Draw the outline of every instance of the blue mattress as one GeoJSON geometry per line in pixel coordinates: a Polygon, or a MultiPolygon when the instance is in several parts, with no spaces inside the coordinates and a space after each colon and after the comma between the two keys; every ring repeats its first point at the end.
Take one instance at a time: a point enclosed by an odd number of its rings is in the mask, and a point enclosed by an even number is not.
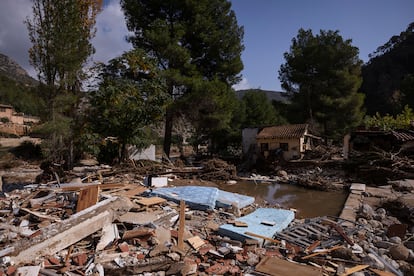
{"type": "Polygon", "coordinates": [[[252,213],[242,217],[241,217],[236,220],[246,223],[249,227],[237,227],[232,224],[225,224],[219,227],[218,231],[220,235],[227,236],[231,238],[236,240],[243,241],[248,238],[256,239],[263,243],[263,239],[251,236],[246,235],[245,232],[249,232],[260,235],[265,237],[272,238],[276,233],[281,231],[287,227],[293,220],[295,215],[293,211],[281,209],[269,208],[259,208],[252,213]],[[273,225],[268,225],[262,224],[263,221],[272,222],[276,223],[273,225]]]}

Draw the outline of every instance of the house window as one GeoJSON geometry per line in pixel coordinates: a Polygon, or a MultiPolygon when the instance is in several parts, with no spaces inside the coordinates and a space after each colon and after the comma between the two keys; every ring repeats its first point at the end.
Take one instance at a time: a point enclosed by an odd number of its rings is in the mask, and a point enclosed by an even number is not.
{"type": "Polygon", "coordinates": [[[288,151],[289,149],[288,143],[280,143],[280,146],[279,147],[284,151],[288,151]]]}
{"type": "Polygon", "coordinates": [[[0,112],[6,112],[6,108],[2,107],[0,107],[0,112]]]}
{"type": "Polygon", "coordinates": [[[268,151],[269,149],[269,144],[267,143],[261,143],[260,146],[261,152],[268,151]]]}

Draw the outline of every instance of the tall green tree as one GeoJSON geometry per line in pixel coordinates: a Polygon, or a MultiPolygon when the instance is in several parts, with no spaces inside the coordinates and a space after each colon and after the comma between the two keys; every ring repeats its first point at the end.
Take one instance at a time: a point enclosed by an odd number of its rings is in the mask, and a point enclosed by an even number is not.
{"type": "Polygon", "coordinates": [[[74,155],[74,135],[73,131],[77,115],[77,108],[80,101],[81,84],[84,77],[83,67],[94,50],[90,41],[95,34],[95,19],[101,8],[102,0],[64,0],[60,1],[46,0],[32,0],[33,4],[32,9],[33,13],[31,18],[27,18],[26,23],[32,45],[29,51],[30,61],[38,73],[39,84],[39,92],[45,100],[47,106],[43,119],[47,122],[43,129],[44,133],[49,137],[51,158],[66,161],[68,166],[72,166],[74,155]],[[64,151],[54,152],[58,147],[64,151]]]}
{"type": "MultiPolygon", "coordinates": [[[[164,146],[165,153],[169,156],[174,115],[180,113],[178,99],[183,100],[183,96],[190,93],[201,94],[198,89],[200,80],[207,82],[206,94],[211,92],[211,88],[222,89],[222,85],[216,85],[215,82],[221,82],[228,87],[238,82],[243,66],[241,60],[243,28],[238,26],[235,14],[231,9],[231,3],[226,0],[157,0],[153,1],[141,0],[120,0],[126,17],[128,29],[134,33],[129,39],[136,48],[142,48],[151,56],[157,59],[158,65],[163,71],[163,76],[167,85],[167,91],[172,102],[167,108],[165,119],[164,146]],[[212,81],[212,85],[207,83],[212,81]]],[[[221,93],[230,93],[231,89],[225,89],[220,92],[216,91],[212,94],[217,95],[221,93]]],[[[204,100],[214,102],[216,96],[208,97],[204,100]]]]}
{"type": "Polygon", "coordinates": [[[127,145],[135,145],[139,148],[143,148],[147,146],[151,143],[149,126],[162,119],[163,115],[166,98],[164,92],[165,88],[161,78],[158,77],[159,72],[156,63],[141,50],[134,50],[125,53],[121,56],[110,61],[109,64],[103,67],[99,89],[90,93],[90,108],[89,112],[92,131],[102,140],[107,137],[115,137],[118,148],[118,160],[123,162],[128,156],[127,150],[127,145]]]}
{"type": "Polygon", "coordinates": [[[243,127],[258,127],[262,126],[278,124],[282,124],[287,123],[278,113],[272,104],[267,97],[265,93],[259,90],[250,90],[244,94],[241,100],[245,108],[244,113],[245,119],[243,123],[243,127]]]}
{"type": "Polygon", "coordinates": [[[351,45],[352,40],[345,40],[340,36],[338,31],[325,31],[321,30],[319,34],[314,35],[311,30],[300,29],[297,36],[293,38],[290,50],[283,55],[286,61],[280,68],[279,75],[283,87],[291,96],[291,107],[295,112],[297,121],[307,121],[320,128],[323,134],[331,138],[342,134],[349,128],[359,124],[363,116],[362,110],[363,96],[357,92],[361,83],[361,77],[360,70],[362,62],[358,57],[358,48],[351,45]]]}

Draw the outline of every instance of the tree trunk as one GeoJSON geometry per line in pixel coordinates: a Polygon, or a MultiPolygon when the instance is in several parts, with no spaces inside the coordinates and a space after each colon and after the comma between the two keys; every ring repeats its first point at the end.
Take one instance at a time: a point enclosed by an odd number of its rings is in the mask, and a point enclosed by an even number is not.
{"type": "Polygon", "coordinates": [[[163,148],[164,152],[169,159],[170,156],[170,151],[172,138],[173,118],[173,113],[171,108],[167,108],[165,120],[164,142],[163,148]]]}

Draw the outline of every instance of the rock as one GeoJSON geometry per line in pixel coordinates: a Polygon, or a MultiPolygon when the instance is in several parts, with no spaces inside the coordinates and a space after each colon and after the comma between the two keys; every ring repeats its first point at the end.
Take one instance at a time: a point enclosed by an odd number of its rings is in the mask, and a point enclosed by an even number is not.
{"type": "Polygon", "coordinates": [[[364,218],[358,218],[357,221],[359,224],[366,225],[368,224],[368,221],[364,218]]]}
{"type": "Polygon", "coordinates": [[[365,276],[365,273],[361,272],[355,272],[351,275],[354,276],[365,276]]]}
{"type": "Polygon", "coordinates": [[[338,258],[348,260],[353,260],[355,255],[352,253],[352,249],[348,248],[340,248],[338,249],[333,251],[331,254],[333,258],[338,258]]]}
{"type": "Polygon", "coordinates": [[[178,253],[172,252],[170,253],[168,253],[167,256],[172,259],[172,260],[177,262],[180,261],[181,257],[178,253]]]}
{"type": "Polygon", "coordinates": [[[391,242],[395,244],[401,244],[402,242],[401,238],[397,236],[393,236],[395,237],[392,237],[388,240],[391,242]]]}
{"type": "Polygon", "coordinates": [[[362,204],[359,211],[359,217],[365,218],[365,219],[369,220],[373,218],[375,214],[375,212],[371,206],[367,204],[362,204]]]}
{"type": "Polygon", "coordinates": [[[387,217],[382,220],[382,223],[383,225],[388,227],[394,224],[401,224],[401,223],[397,218],[390,216],[387,217]]]}
{"type": "Polygon", "coordinates": [[[395,245],[390,247],[389,249],[389,253],[395,261],[396,260],[407,260],[409,256],[409,249],[404,246],[403,244],[398,244],[400,245],[395,245]]]}
{"type": "Polygon", "coordinates": [[[379,248],[383,248],[388,249],[395,244],[392,243],[387,241],[378,241],[374,243],[375,246],[379,248]]]}
{"type": "Polygon", "coordinates": [[[400,266],[397,262],[386,255],[384,255],[382,256],[384,260],[394,268],[397,270],[398,270],[400,266]]]}
{"type": "Polygon", "coordinates": [[[170,268],[166,271],[166,275],[180,275],[181,270],[184,268],[184,262],[175,262],[171,264],[170,268]]]}
{"type": "Polygon", "coordinates": [[[258,264],[260,260],[258,255],[257,255],[253,253],[249,252],[247,253],[248,257],[247,262],[250,266],[254,266],[258,264]]]}
{"type": "Polygon", "coordinates": [[[370,220],[369,223],[374,229],[382,229],[383,227],[382,223],[380,221],[376,220],[370,220]]]}
{"type": "Polygon", "coordinates": [[[279,170],[277,173],[277,176],[287,179],[288,177],[288,176],[287,172],[283,170],[279,170]]]}
{"type": "Polygon", "coordinates": [[[385,209],[383,208],[378,208],[376,211],[376,216],[374,217],[375,219],[380,221],[386,217],[387,213],[385,209]]]}
{"type": "Polygon", "coordinates": [[[221,254],[225,256],[226,255],[230,253],[232,251],[227,247],[221,247],[216,250],[221,254]]]}
{"type": "Polygon", "coordinates": [[[384,263],[377,258],[374,254],[370,253],[362,260],[364,264],[366,264],[370,265],[370,266],[381,270],[385,268],[385,267],[384,263]]]}
{"type": "Polygon", "coordinates": [[[169,252],[169,248],[168,248],[164,245],[159,245],[155,246],[149,253],[149,256],[152,257],[158,256],[163,254],[169,252]]]}

